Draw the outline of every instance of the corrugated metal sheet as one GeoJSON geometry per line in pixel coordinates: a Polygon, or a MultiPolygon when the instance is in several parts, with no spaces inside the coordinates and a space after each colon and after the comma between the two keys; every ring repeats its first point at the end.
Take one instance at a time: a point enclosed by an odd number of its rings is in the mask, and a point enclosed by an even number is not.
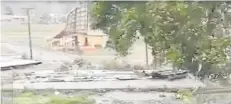
{"type": "Polygon", "coordinates": [[[20,66],[30,65],[41,64],[41,62],[39,61],[31,60],[27,60],[16,58],[11,57],[7,56],[8,57],[1,56],[0,61],[0,67],[2,68],[6,68],[20,66]]]}

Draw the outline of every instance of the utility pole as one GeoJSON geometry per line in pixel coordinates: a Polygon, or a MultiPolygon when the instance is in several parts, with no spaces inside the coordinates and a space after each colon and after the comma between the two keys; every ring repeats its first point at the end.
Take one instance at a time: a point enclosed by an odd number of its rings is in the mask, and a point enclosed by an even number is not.
{"type": "Polygon", "coordinates": [[[34,9],[32,8],[22,8],[26,10],[26,12],[28,20],[28,27],[29,41],[30,55],[30,59],[33,59],[33,54],[32,47],[31,34],[30,20],[30,10],[34,9]]]}
{"type": "Polygon", "coordinates": [[[146,65],[147,67],[149,63],[148,60],[149,62],[148,57],[148,46],[146,42],[146,38],[144,42],[145,42],[145,49],[146,61],[146,65]]]}

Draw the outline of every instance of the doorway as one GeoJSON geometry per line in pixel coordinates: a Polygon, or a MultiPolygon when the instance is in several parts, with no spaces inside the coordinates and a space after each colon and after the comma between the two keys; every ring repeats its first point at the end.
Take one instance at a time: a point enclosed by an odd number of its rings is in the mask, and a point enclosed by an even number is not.
{"type": "Polygon", "coordinates": [[[88,39],[86,36],[85,39],[84,46],[89,46],[88,39]]]}

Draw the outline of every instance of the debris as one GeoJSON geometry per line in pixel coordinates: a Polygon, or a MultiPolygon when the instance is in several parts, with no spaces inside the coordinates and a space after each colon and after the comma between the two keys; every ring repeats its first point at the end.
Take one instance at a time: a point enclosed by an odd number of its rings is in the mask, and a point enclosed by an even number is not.
{"type": "Polygon", "coordinates": [[[47,78],[49,76],[47,75],[37,75],[35,76],[36,80],[38,78],[47,78]]]}
{"type": "Polygon", "coordinates": [[[166,95],[164,94],[160,94],[159,97],[166,97],[166,95]]]}
{"type": "Polygon", "coordinates": [[[50,80],[49,78],[47,82],[65,82],[65,79],[63,78],[50,78],[50,80]]]}
{"type": "Polygon", "coordinates": [[[185,70],[179,71],[181,70],[176,71],[170,70],[166,70],[168,71],[162,71],[152,72],[151,74],[152,78],[167,79],[172,80],[186,78],[188,74],[187,75],[188,71],[183,71],[185,70]]]}
{"type": "Polygon", "coordinates": [[[75,59],[73,64],[75,65],[79,65],[77,66],[81,67],[85,64],[87,63],[82,59],[75,59]]]}
{"type": "Polygon", "coordinates": [[[116,79],[119,80],[137,80],[138,78],[134,76],[117,76],[116,79]]]}
{"type": "Polygon", "coordinates": [[[24,73],[25,76],[31,76],[35,73],[33,72],[27,72],[29,73],[24,73]]]}
{"type": "Polygon", "coordinates": [[[172,75],[168,76],[168,80],[172,80],[171,81],[173,80],[185,78],[187,77],[187,74],[183,74],[179,75],[172,75]]]}
{"type": "Polygon", "coordinates": [[[67,71],[70,70],[71,65],[72,64],[68,62],[64,62],[60,67],[58,70],[54,70],[57,72],[67,71]]]}
{"type": "Polygon", "coordinates": [[[29,60],[19,59],[6,59],[8,58],[4,59],[6,58],[1,58],[0,62],[1,60],[0,67],[1,65],[1,70],[7,70],[8,68],[8,70],[12,68],[10,67],[28,66],[31,65],[37,65],[42,63],[43,62],[33,60],[29,60]]]}

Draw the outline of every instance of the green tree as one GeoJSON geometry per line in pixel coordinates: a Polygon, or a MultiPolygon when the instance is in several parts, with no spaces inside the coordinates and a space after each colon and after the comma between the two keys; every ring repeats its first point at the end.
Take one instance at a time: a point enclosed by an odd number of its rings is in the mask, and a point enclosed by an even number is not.
{"type": "Polygon", "coordinates": [[[107,34],[110,34],[109,37],[109,47],[113,49],[117,52],[119,56],[125,56],[129,54],[129,50],[136,38],[137,31],[138,27],[138,23],[136,20],[137,16],[134,6],[138,4],[139,3],[133,2],[126,2],[122,1],[118,2],[108,1],[101,1],[99,2],[94,2],[91,10],[92,22],[93,22],[92,25],[93,28],[98,28],[102,30],[107,34]]]}
{"type": "Polygon", "coordinates": [[[105,33],[109,34],[109,38],[111,41],[113,47],[119,55],[126,56],[128,53],[129,49],[137,37],[137,33],[144,37],[144,41],[151,47],[152,53],[154,59],[162,54],[173,64],[175,68],[181,68],[189,70],[194,73],[201,73],[205,74],[207,73],[221,71],[213,69],[216,68],[227,60],[226,48],[230,46],[230,37],[225,37],[226,33],[221,30],[228,29],[229,25],[230,17],[227,12],[229,5],[225,2],[192,2],[176,1],[168,2],[164,1],[160,2],[120,2],[100,1],[93,4],[93,8],[91,12],[92,16],[94,22],[92,26],[96,28],[102,29],[105,33]]]}
{"type": "MultiPolygon", "coordinates": [[[[163,50],[167,50],[167,55],[169,60],[173,62],[173,64],[179,68],[187,69],[195,73],[198,70],[199,64],[202,64],[202,72],[210,72],[210,69],[213,69],[214,65],[218,65],[222,63],[226,60],[225,50],[230,44],[230,39],[222,36],[224,34],[218,34],[220,30],[217,28],[221,23],[219,18],[221,18],[221,13],[218,13],[219,10],[212,10],[217,6],[222,3],[219,2],[205,2],[209,4],[205,4],[196,2],[161,2],[157,3],[155,2],[150,5],[152,12],[148,14],[154,14],[158,19],[153,22],[155,25],[159,32],[155,35],[150,35],[155,39],[159,40],[165,46],[157,45],[163,50]],[[163,37],[160,39],[156,37],[163,37]],[[214,37],[215,33],[217,35],[214,37]],[[207,20],[207,22],[203,21],[207,20]]],[[[153,43],[152,39],[149,43],[153,43]]]]}

